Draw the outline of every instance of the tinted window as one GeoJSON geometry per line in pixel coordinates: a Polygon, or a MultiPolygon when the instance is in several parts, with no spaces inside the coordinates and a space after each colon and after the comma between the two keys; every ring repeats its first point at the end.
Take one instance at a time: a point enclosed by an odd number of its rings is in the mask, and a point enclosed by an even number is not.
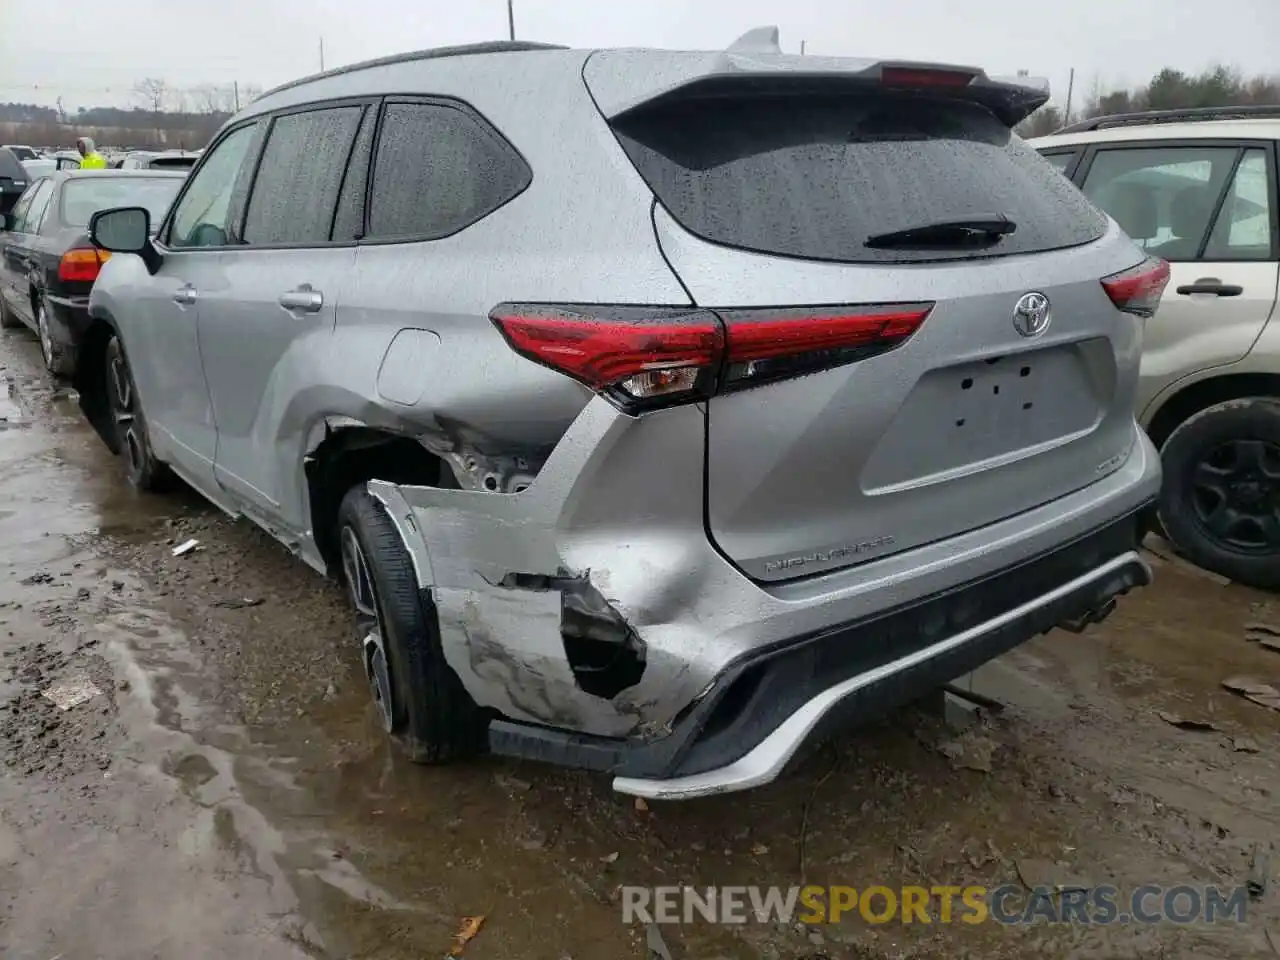
{"type": "Polygon", "coordinates": [[[35,195],[39,190],[41,183],[37,182],[26,189],[16,202],[10,213],[11,220],[10,229],[16,231],[19,224],[22,223],[35,195]]]}
{"type": "Polygon", "coordinates": [[[231,132],[214,148],[203,165],[193,176],[175,211],[169,238],[169,244],[175,247],[226,245],[235,233],[230,221],[232,214],[232,198],[254,140],[257,124],[251,124],[231,132]]]}
{"type": "Polygon", "coordinates": [[[339,190],[363,108],[358,105],[289,115],[277,118],[272,125],[254,182],[246,213],[244,241],[250,244],[298,244],[328,242],[339,190]]]}
{"type": "Polygon", "coordinates": [[[1204,256],[1205,260],[1263,260],[1276,259],[1272,247],[1272,230],[1277,221],[1276,212],[1269,185],[1274,179],[1268,175],[1267,153],[1260,149],[1249,149],[1241,160],[1214,226],[1204,256]]]}
{"type": "Polygon", "coordinates": [[[51,180],[43,179],[40,184],[39,188],[24,219],[23,228],[24,232],[34,234],[39,232],[40,226],[44,219],[53,193],[53,184],[51,180]]]}
{"type": "Polygon", "coordinates": [[[682,102],[643,110],[615,124],[624,149],[661,202],[689,230],[714,242],[768,253],[844,262],[933,260],[1029,253],[1083,244],[1102,236],[1106,222],[1065,178],[1059,175],[994,116],[975,105],[884,95],[873,96],[740,98],[682,102]],[[1002,213],[1018,227],[996,244],[977,247],[872,249],[864,245],[869,237],[946,220],[1002,213]]]}
{"type": "Polygon", "coordinates": [[[14,226],[14,231],[21,233],[32,233],[37,225],[47,206],[52,189],[52,181],[48,179],[42,179],[36,186],[29,205],[22,217],[17,219],[14,226]]]}
{"type": "Polygon", "coordinates": [[[119,177],[96,177],[92,179],[67,180],[63,188],[61,202],[61,221],[70,226],[87,226],[94,212],[115,207],[144,207],[150,212],[152,225],[158,225],[181,187],[183,181],[179,178],[119,177]]]}
{"type": "Polygon", "coordinates": [[[1065,154],[1052,154],[1044,155],[1044,159],[1055,169],[1061,173],[1065,173],[1066,169],[1074,158],[1074,154],[1069,153],[1065,154]]]}
{"type": "Polygon", "coordinates": [[[1219,197],[1235,165],[1238,149],[1231,147],[1174,146],[1150,148],[1113,148],[1098,151],[1081,186],[1085,194],[1113,217],[1140,246],[1167,260],[1183,261],[1196,259],[1203,243],[1219,197]]]}
{"type": "Polygon", "coordinates": [[[385,108],[374,166],[368,237],[382,239],[434,239],[452,234],[484,217],[522,191],[532,178],[528,167],[511,146],[479,118],[459,107],[435,103],[391,103],[385,108]]]}

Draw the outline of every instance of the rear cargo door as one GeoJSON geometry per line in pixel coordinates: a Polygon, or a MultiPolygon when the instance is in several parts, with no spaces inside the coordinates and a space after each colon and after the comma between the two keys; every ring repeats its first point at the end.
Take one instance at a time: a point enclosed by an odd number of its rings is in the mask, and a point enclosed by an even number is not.
{"type": "Polygon", "coordinates": [[[868,317],[903,316],[855,349],[819,351],[794,368],[747,365],[730,370],[708,409],[706,510],[711,538],[746,573],[761,580],[781,580],[865,562],[995,522],[1079,490],[1120,466],[1129,451],[1142,320],[1116,309],[1100,280],[1141,262],[1144,256],[1065,179],[981,105],[923,93],[805,89],[802,96],[757,83],[719,86],[712,97],[671,96],[611,120],[617,139],[657,198],[654,228],[666,257],[697,303],[721,313],[730,344],[770,323],[775,336],[811,336],[816,323],[854,329],[868,317]],[[908,234],[912,228],[957,221],[981,227],[908,234]]]}

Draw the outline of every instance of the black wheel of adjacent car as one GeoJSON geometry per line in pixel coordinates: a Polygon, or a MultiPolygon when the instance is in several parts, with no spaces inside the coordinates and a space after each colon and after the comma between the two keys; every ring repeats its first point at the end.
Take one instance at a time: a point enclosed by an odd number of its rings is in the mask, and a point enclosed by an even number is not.
{"type": "Polygon", "coordinates": [[[151,446],[146,422],[123,346],[118,336],[112,336],[106,348],[104,382],[107,404],[118,440],[119,449],[126,463],[126,475],[131,484],[139,489],[148,491],[162,489],[171,478],[167,467],[155,458],[151,446]]]}
{"type": "Polygon", "coordinates": [[[1280,404],[1268,398],[1247,398],[1217,404],[1194,415],[1176,429],[1162,448],[1164,479],[1158,514],[1171,540],[1192,562],[1244,584],[1266,588],[1280,588],[1280,404]]]}
{"type": "Polygon", "coordinates": [[[0,328],[5,329],[10,329],[19,327],[23,325],[21,321],[8,307],[4,299],[3,294],[0,294],[0,328]]]}
{"type": "Polygon", "coordinates": [[[410,556],[384,507],[360,485],[347,492],[338,510],[338,537],[344,581],[355,612],[357,628],[374,701],[382,724],[413,762],[429,764],[443,763],[483,753],[487,746],[487,720],[446,662],[441,645],[437,613],[429,596],[420,591],[410,556]]]}

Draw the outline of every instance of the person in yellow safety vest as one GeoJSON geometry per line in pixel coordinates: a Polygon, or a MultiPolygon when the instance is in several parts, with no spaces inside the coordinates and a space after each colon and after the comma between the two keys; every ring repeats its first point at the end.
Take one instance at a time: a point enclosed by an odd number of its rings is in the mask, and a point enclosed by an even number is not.
{"type": "Polygon", "coordinates": [[[86,170],[107,169],[107,162],[104,156],[97,151],[94,141],[90,138],[77,138],[77,149],[81,156],[81,169],[86,170]]]}

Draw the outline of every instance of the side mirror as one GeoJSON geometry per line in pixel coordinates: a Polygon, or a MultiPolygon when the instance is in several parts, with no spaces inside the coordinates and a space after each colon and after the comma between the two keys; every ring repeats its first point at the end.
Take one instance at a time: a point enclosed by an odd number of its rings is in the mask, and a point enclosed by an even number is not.
{"type": "Polygon", "coordinates": [[[141,256],[149,272],[154,276],[161,262],[160,254],[152,244],[150,237],[150,212],[142,207],[122,207],[95,212],[90,219],[88,232],[90,239],[95,246],[112,253],[132,253],[141,256]]]}
{"type": "Polygon", "coordinates": [[[13,219],[10,214],[0,214],[0,231],[6,231],[10,230],[13,219]]]}

